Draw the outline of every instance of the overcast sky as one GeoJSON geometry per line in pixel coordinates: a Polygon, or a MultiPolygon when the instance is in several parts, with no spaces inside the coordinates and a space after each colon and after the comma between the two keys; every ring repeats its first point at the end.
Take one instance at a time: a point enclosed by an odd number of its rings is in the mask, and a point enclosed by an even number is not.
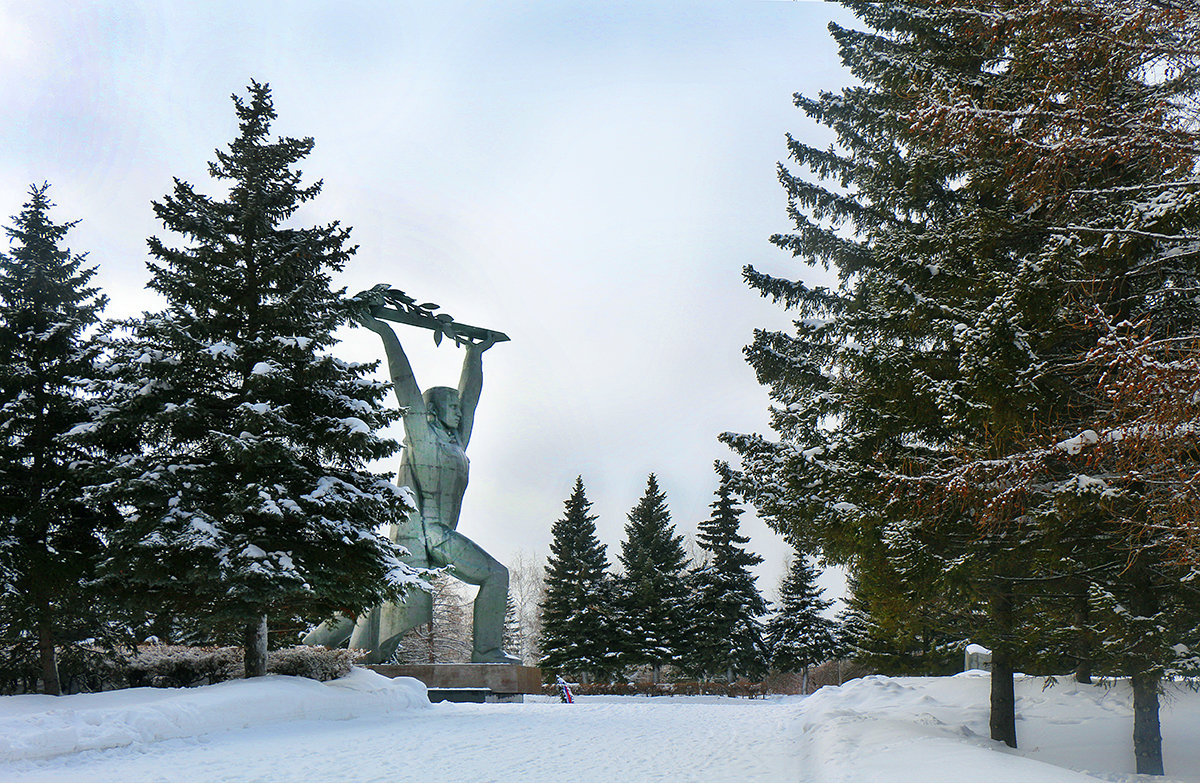
{"type": "MultiPolygon", "coordinates": [[[[728,0],[724,2],[345,2],[67,2],[0,0],[0,216],[16,215],[32,182],[50,181],[58,220],[82,219],[68,241],[73,251],[87,251],[111,300],[108,316],[126,316],[162,305],[146,292],[146,236],[165,235],[150,211],[177,177],[215,194],[205,163],[237,133],[230,95],[255,79],[272,85],[281,135],[314,136],[317,147],[301,168],[326,190],[301,216],[309,224],[337,219],[351,226],[360,251],[337,282],[352,293],[384,281],[442,307],[458,320],[506,332],[513,340],[485,353],[485,384],[469,454],[473,468],[459,529],[504,561],[522,550],[543,556],[576,474],[583,476],[610,559],[615,559],[627,514],[655,471],[680,532],[691,534],[707,515],[716,483],[711,462],[734,457],[716,438],[721,431],[765,431],[768,398],[741,354],[755,327],[780,327],[788,317],[741,282],[743,264],[827,285],[831,280],[769,245],[768,236],[790,228],[775,170],[787,131],[824,147],[832,139],[792,106],[792,94],[838,89],[847,82],[825,25],[842,10],[823,3],[728,0]]],[[[462,353],[447,342],[435,351],[429,331],[399,329],[422,386],[456,385],[462,353]]],[[[759,587],[773,595],[788,551],[782,539],[756,520],[748,519],[751,548],[765,557],[759,587]]],[[[339,355],[362,362],[382,357],[378,339],[364,330],[346,329],[339,355]]]]}

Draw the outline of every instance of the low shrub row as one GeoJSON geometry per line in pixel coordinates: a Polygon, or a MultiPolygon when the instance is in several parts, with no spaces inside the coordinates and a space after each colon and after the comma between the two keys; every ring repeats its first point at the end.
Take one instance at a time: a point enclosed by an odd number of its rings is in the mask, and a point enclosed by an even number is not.
{"type": "MultiPolygon", "coordinates": [[[[239,647],[193,647],[155,644],[143,644],[134,649],[108,650],[81,645],[62,648],[59,657],[59,674],[64,693],[92,692],[132,687],[195,687],[243,677],[243,650],[239,647]]],[[[299,676],[324,682],[347,675],[360,655],[357,651],[298,646],[269,652],[268,673],[299,676]]],[[[19,647],[0,648],[0,694],[34,693],[40,691],[40,671],[38,659],[19,647]]]]}

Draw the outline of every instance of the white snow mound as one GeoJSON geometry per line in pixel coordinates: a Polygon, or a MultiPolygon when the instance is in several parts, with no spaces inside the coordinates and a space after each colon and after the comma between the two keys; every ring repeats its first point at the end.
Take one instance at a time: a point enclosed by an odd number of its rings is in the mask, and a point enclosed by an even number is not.
{"type": "MultiPolygon", "coordinates": [[[[1064,676],[1051,686],[1041,677],[1016,677],[1018,751],[989,740],[988,707],[989,674],[971,670],[951,677],[867,677],[820,690],[806,700],[800,714],[802,756],[807,759],[814,783],[958,783],[1071,783],[1150,780],[1133,774],[1131,694],[1127,684],[1081,685],[1064,676]]],[[[1163,709],[1164,755],[1168,773],[1193,781],[1200,762],[1193,736],[1200,716],[1200,701],[1193,692],[1169,686],[1163,709]]]]}
{"type": "Polygon", "coordinates": [[[33,694],[0,698],[0,761],[44,759],[85,750],[113,748],[294,720],[343,720],[429,706],[425,685],[412,678],[390,679],[363,668],[354,668],[348,676],[324,683],[300,677],[274,675],[195,688],[173,689],[141,688],[57,697],[33,694]]]}

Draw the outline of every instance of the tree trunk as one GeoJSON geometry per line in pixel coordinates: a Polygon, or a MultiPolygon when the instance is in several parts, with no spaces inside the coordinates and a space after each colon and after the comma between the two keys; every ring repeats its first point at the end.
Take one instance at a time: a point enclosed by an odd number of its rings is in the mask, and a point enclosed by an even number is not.
{"type": "Polygon", "coordinates": [[[1077,630],[1075,641],[1077,664],[1074,674],[1074,679],[1077,683],[1092,684],[1092,669],[1093,647],[1090,628],[1090,605],[1086,583],[1079,582],[1075,585],[1077,592],[1074,598],[1073,622],[1077,630]]]}
{"type": "Polygon", "coordinates": [[[660,664],[653,664],[651,668],[652,674],[652,681],[654,684],[658,684],[660,678],[661,668],[660,664]]]}
{"type": "MultiPolygon", "coordinates": [[[[1164,775],[1159,718],[1158,688],[1160,675],[1150,654],[1145,654],[1145,649],[1152,646],[1153,640],[1145,631],[1129,630],[1138,636],[1137,647],[1141,654],[1129,664],[1133,694],[1133,740],[1137,774],[1164,775]]],[[[1159,602],[1153,588],[1153,579],[1143,557],[1139,556],[1127,570],[1129,589],[1129,608],[1132,615],[1139,618],[1155,618],[1159,611],[1159,602]]]]}
{"type": "Polygon", "coordinates": [[[1015,695],[1012,660],[1008,650],[998,646],[993,651],[992,660],[989,725],[991,739],[1003,742],[1012,749],[1017,747],[1015,724],[1015,695]]]}
{"type": "Polygon", "coordinates": [[[1159,716],[1158,675],[1142,673],[1132,675],[1134,715],[1133,739],[1137,774],[1164,775],[1159,716]]]}
{"type": "Polygon", "coordinates": [[[43,690],[44,694],[57,696],[61,695],[61,686],[57,668],[56,647],[49,615],[49,607],[44,607],[39,618],[38,627],[38,633],[39,655],[41,663],[43,690]]]}
{"type": "Polygon", "coordinates": [[[1006,589],[999,589],[990,600],[991,617],[998,641],[993,644],[992,659],[989,726],[991,739],[1003,742],[1012,749],[1018,747],[1015,725],[1015,697],[1012,658],[1009,639],[1013,625],[1012,596],[1006,589]]]}
{"type": "Polygon", "coordinates": [[[267,617],[265,614],[245,626],[243,642],[245,671],[245,678],[264,676],[267,672],[267,617]]]}

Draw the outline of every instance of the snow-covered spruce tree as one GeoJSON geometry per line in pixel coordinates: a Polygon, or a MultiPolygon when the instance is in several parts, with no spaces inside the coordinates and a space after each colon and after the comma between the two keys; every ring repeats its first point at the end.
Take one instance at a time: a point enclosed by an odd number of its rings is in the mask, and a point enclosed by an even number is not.
{"type": "Polygon", "coordinates": [[[650,665],[655,682],[659,679],[662,665],[678,663],[690,640],[689,636],[690,624],[685,616],[688,591],[686,572],[687,557],[683,547],[682,536],[676,535],[664,494],[660,489],[654,474],[649,474],[644,495],[629,513],[619,557],[623,572],[617,581],[618,618],[621,625],[620,659],[623,666],[633,667],[650,665]]]}
{"type": "Polygon", "coordinates": [[[958,616],[962,625],[977,627],[983,624],[982,612],[973,617],[961,618],[962,610],[953,613],[949,605],[953,598],[935,596],[923,589],[912,589],[910,581],[900,578],[885,562],[857,568],[848,580],[845,607],[836,622],[838,656],[848,657],[873,672],[889,675],[945,675],[960,671],[963,637],[947,629],[949,617],[958,616]]]}
{"type": "Polygon", "coordinates": [[[295,165],[311,151],[313,140],[268,136],[275,114],[268,85],[250,82],[248,99],[233,96],[240,134],[209,166],[210,177],[228,189],[222,196],[207,196],[182,180],[153,210],[167,230],[180,236],[179,247],[150,237],[150,288],[166,298],[167,308],[124,324],[127,333],[112,340],[110,402],[99,414],[106,436],[127,450],[106,490],[131,512],[112,539],[112,554],[105,565],[106,585],[150,611],[180,614],[203,620],[215,639],[240,631],[248,677],[264,673],[267,616],[298,625],[398,598],[415,579],[396,546],[376,530],[412,504],[386,477],[366,471],[367,462],[393,455],[398,445],[374,433],[398,417],[380,403],[388,387],[365,378],[373,367],[346,363],[328,355],[334,329],[346,319],[329,276],[342,268],[354,251],[341,225],[293,227],[288,219],[321,191],[321,182],[302,187],[295,165]]]}
{"type": "Polygon", "coordinates": [[[550,555],[545,566],[545,591],[542,605],[541,666],[549,671],[578,676],[585,680],[609,676],[617,670],[616,654],[618,645],[617,629],[614,625],[613,591],[608,571],[609,565],[604,547],[597,538],[595,522],[581,477],[577,477],[573,490],[564,504],[564,516],[553,524],[550,555]]]}
{"type": "Polygon", "coordinates": [[[803,553],[795,552],[780,588],[779,606],[768,622],[767,632],[771,666],[776,671],[802,674],[803,680],[802,692],[807,693],[808,669],[836,656],[840,651],[834,623],[822,614],[833,602],[822,597],[823,590],[816,585],[817,573],[803,553]]]}
{"type": "MultiPolygon", "coordinates": [[[[854,568],[886,563],[915,599],[960,593],[960,606],[984,602],[992,608],[990,645],[999,662],[993,698],[993,736],[1015,746],[1010,669],[1014,579],[1026,575],[1037,551],[1035,539],[1011,518],[982,532],[976,525],[977,507],[929,502],[928,495],[943,492],[939,476],[958,459],[1003,458],[1029,429],[1045,428],[1068,401],[1070,387],[1040,374],[1046,357],[1076,335],[1056,312],[1062,282],[1035,263],[1046,232],[1024,216],[1025,205],[1007,194],[997,161],[948,150],[913,131],[911,85],[930,73],[951,82],[985,79],[997,56],[970,36],[971,17],[917,3],[844,2],[869,26],[866,32],[831,26],[845,64],[862,85],[795,101],[806,114],[837,132],[838,148],[824,151],[789,136],[789,157],[812,176],[780,170],[796,232],[772,240],[808,263],[836,267],[841,285],[832,291],[746,269],[749,284],[797,312],[796,333],[759,331],[746,353],[777,404],[771,414],[777,442],[755,435],[725,435],[744,460],[740,489],[766,519],[805,550],[854,568]]],[[[931,618],[935,625],[955,626],[959,617],[931,618]]]]}
{"type": "MultiPolygon", "coordinates": [[[[1079,372],[1079,359],[1094,341],[1071,302],[1099,300],[1107,313],[1127,312],[1155,301],[1134,277],[1136,232],[1094,233],[1125,218],[1171,227],[1180,199],[1129,209],[1114,206],[1136,188],[1157,193],[1177,156],[1152,154],[1156,144],[1120,144],[1120,128],[1144,129],[1168,114],[1172,88],[1156,94],[1140,54],[1120,51],[1122,37],[1088,36],[1108,27],[1101,4],[923,2],[881,4],[846,1],[871,30],[862,32],[833,27],[845,61],[863,86],[796,102],[806,113],[838,132],[839,149],[827,152],[790,140],[791,158],[815,174],[817,182],[782,172],[798,232],[775,241],[812,263],[834,264],[842,277],[837,292],[746,271],[750,284],[801,312],[796,335],[760,332],[748,353],[779,405],[772,418],[780,443],[753,436],[729,436],[746,464],[746,486],[763,515],[836,561],[889,564],[908,587],[962,593],[962,606],[985,603],[989,617],[978,639],[994,649],[991,736],[1015,745],[1011,675],[1014,656],[1023,642],[1021,596],[1035,578],[1060,586],[1074,577],[1057,569],[1067,561],[1089,568],[1110,554],[1111,537],[1075,535],[1052,501],[1073,474],[1038,472],[1021,456],[1033,445],[1069,429],[1095,409],[1094,380],[1079,372]],[[994,119],[1033,137],[1025,148],[989,124],[994,119]],[[1036,162],[1038,146],[1057,151],[1051,166],[1036,162]],[[1111,101],[1109,110],[1082,110],[1095,100],[1111,101]],[[1105,124],[1105,117],[1136,118],[1138,123],[1105,124]],[[1108,161],[1094,156],[1110,140],[1108,161]]],[[[1160,285],[1158,301],[1184,302],[1168,285],[1160,285]]]]}
{"type": "Polygon", "coordinates": [[[842,610],[838,612],[835,623],[835,631],[839,658],[846,658],[857,661],[864,655],[872,629],[869,606],[865,599],[858,579],[850,574],[847,578],[842,610]]]}
{"type": "Polygon", "coordinates": [[[1138,771],[1161,775],[1163,767],[1158,714],[1158,681],[1173,674],[1194,674],[1200,642],[1200,592],[1191,587],[1196,565],[1197,477],[1200,473],[1194,438],[1200,422],[1200,336],[1184,340],[1161,336],[1148,317],[1137,325],[1123,323],[1099,343],[1088,359],[1104,368],[1097,391],[1104,413],[1092,430],[1060,447],[1070,454],[1058,456],[1077,467],[1076,491],[1060,493],[1062,510],[1091,529],[1107,530],[1117,552],[1128,552],[1118,563],[1089,575],[1087,586],[1095,599],[1089,618],[1098,632],[1094,654],[1099,665],[1130,676],[1134,698],[1134,750],[1138,771]]]}
{"type": "Polygon", "coordinates": [[[733,497],[732,472],[726,463],[718,461],[714,465],[719,481],[711,517],[699,525],[697,542],[707,556],[705,564],[693,569],[689,575],[691,594],[687,609],[690,620],[690,639],[682,658],[683,667],[702,676],[725,676],[730,683],[738,677],[758,677],[767,669],[768,657],[761,618],[767,611],[766,603],[756,586],[755,578],[749,569],[762,562],[762,558],[743,548],[750,540],[739,532],[741,509],[733,497]]]}
{"type": "MultiPolygon", "coordinates": [[[[1041,255],[1041,269],[1064,280],[1064,300],[1077,303],[1078,349],[1052,358],[1048,365],[1077,363],[1076,372],[1063,374],[1077,392],[1054,441],[1076,445],[1068,449],[1038,447],[1012,482],[1028,517],[1040,518],[1057,550],[1046,575],[1071,587],[1082,638],[1075,654],[1086,669],[1090,646],[1087,597],[1099,596],[1105,606],[1137,607],[1142,626],[1114,617],[1103,623],[1113,638],[1101,639],[1098,650],[1116,654],[1123,671],[1131,676],[1135,692],[1135,754],[1138,772],[1161,774],[1162,760],[1157,718],[1157,679],[1174,658],[1173,647],[1197,624],[1178,610],[1193,601],[1167,543],[1142,517],[1155,515],[1158,482],[1142,475],[1147,466],[1161,478],[1161,464],[1144,459],[1157,450],[1132,437],[1119,449],[1103,438],[1091,444],[1073,438],[1088,432],[1123,432],[1142,416],[1103,393],[1107,363],[1093,360],[1120,343],[1123,325],[1140,322],[1154,339],[1140,349],[1144,361],[1173,364],[1179,347],[1200,335],[1200,307],[1194,293],[1200,280],[1200,128],[1196,98],[1200,85],[1200,7],[1192,0],[1078,0],[1066,3],[1012,2],[1002,5],[939,0],[935,6],[975,15],[975,40],[989,42],[1000,54],[994,76],[972,82],[923,81],[912,91],[917,104],[909,114],[917,131],[964,155],[996,155],[1012,193],[1050,234],[1041,255]],[[1144,462],[1131,472],[1121,452],[1144,462]],[[1099,481],[1124,494],[1119,502],[1099,481]]],[[[991,469],[972,469],[971,484],[987,486],[980,475],[991,469]]],[[[1138,391],[1147,397],[1156,383],[1138,391]]]]}
{"type": "Polygon", "coordinates": [[[29,199],[6,232],[12,246],[7,254],[0,253],[0,587],[0,666],[36,649],[44,693],[58,695],[60,690],[56,651],[62,645],[105,634],[104,595],[92,585],[95,567],[104,549],[103,528],[112,518],[84,500],[81,478],[93,463],[93,453],[73,438],[77,431],[91,425],[85,389],[97,375],[97,346],[90,334],[106,301],[90,283],[96,268],[84,266],[84,258],[61,246],[72,224],[53,222],[47,184],[30,188],[29,199]]]}

